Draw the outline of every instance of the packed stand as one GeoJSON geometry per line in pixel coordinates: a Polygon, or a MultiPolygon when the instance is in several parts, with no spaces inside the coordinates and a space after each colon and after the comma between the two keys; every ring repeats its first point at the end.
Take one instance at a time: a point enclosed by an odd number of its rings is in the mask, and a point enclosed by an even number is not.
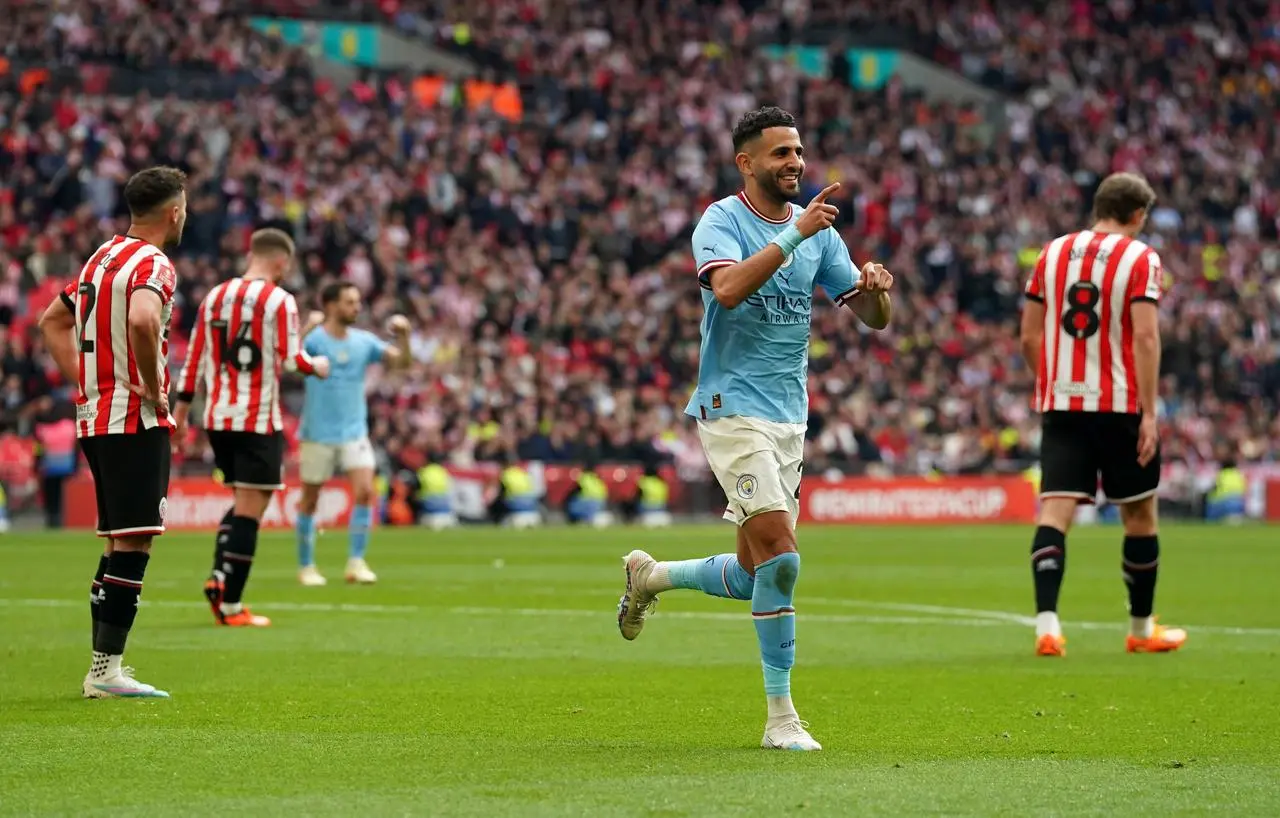
{"type": "MultiPolygon", "coordinates": [[[[867,333],[833,307],[815,311],[809,463],[818,468],[966,472],[1019,467],[1036,449],[1036,429],[1016,337],[1021,285],[1043,240],[1082,226],[1091,188],[1109,170],[1134,167],[1147,173],[1163,196],[1151,226],[1175,285],[1166,302],[1166,458],[1195,461],[1215,457],[1215,443],[1251,459],[1274,459],[1280,444],[1275,408],[1280,382],[1273,339],[1280,330],[1274,188],[1259,173],[1277,168],[1275,136],[1216,95],[1172,96],[1157,79],[1131,72],[1123,98],[1077,90],[1032,116],[1035,94],[1011,106],[1011,128],[988,146],[972,135],[972,111],[924,103],[893,83],[876,93],[797,76],[788,66],[752,57],[749,46],[781,11],[768,3],[753,17],[731,3],[595,4],[575,3],[471,3],[453,12],[494,71],[513,71],[529,95],[522,125],[449,105],[424,110],[413,102],[407,77],[370,77],[352,94],[316,86],[307,105],[289,106],[265,92],[214,107],[175,100],[103,100],[45,90],[25,98],[7,92],[0,115],[0,257],[0,312],[10,298],[17,380],[4,370],[16,411],[47,391],[52,369],[31,327],[33,313],[104,236],[126,224],[117,188],[131,170],[152,163],[177,163],[191,172],[190,218],[179,262],[181,288],[173,360],[181,360],[195,305],[211,285],[237,268],[249,229],[264,222],[284,224],[301,239],[300,302],[333,275],[352,281],[366,294],[375,326],[399,309],[413,317],[415,364],[406,375],[385,375],[373,385],[373,433],[385,465],[418,466],[428,454],[444,453],[458,462],[516,456],[552,461],[672,457],[690,475],[703,472],[701,448],[682,412],[696,369],[700,303],[686,237],[708,203],[737,188],[727,135],[738,114],[766,101],[797,111],[811,152],[808,187],[841,179],[842,231],[856,259],[879,258],[899,275],[895,324],[888,334],[867,333]]],[[[1227,71],[1209,39],[1188,39],[1189,64],[1227,71]]],[[[202,440],[188,440],[188,459],[207,460],[202,440]]],[[[407,1],[392,9],[403,27],[415,11],[407,1]]],[[[1277,64],[1269,57],[1254,68],[1263,77],[1277,64]]]]}
{"type": "Polygon", "coordinates": [[[158,0],[11,0],[0,18],[0,38],[6,59],[36,64],[100,64],[117,65],[141,71],[170,71],[179,69],[244,75],[269,84],[293,72],[306,71],[307,56],[251,29],[245,17],[225,12],[223,0],[199,0],[195,4],[158,0]]]}

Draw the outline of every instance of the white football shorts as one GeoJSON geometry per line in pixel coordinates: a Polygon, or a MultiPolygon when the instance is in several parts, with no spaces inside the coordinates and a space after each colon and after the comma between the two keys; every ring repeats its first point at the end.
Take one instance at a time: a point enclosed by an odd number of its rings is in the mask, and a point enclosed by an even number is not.
{"type": "Polygon", "coordinates": [[[370,441],[366,436],[346,443],[334,444],[302,441],[300,447],[300,477],[303,483],[313,485],[323,484],[339,472],[345,473],[355,469],[373,469],[375,465],[375,455],[370,441]]]}
{"type": "Polygon", "coordinates": [[[740,526],[753,516],[772,511],[788,511],[794,528],[798,517],[799,503],[798,497],[804,449],[806,424],[782,423],[747,417],[736,416],[698,421],[699,435],[710,467],[725,493],[729,505],[723,517],[740,526]]]}

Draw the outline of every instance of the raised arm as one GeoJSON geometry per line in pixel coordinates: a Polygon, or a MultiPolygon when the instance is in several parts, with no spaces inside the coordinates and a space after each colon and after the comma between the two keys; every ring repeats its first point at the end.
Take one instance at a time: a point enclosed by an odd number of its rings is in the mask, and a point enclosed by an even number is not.
{"type": "Polygon", "coordinates": [[[821,265],[815,278],[815,284],[822,287],[838,306],[846,306],[868,327],[877,330],[886,329],[892,317],[892,306],[889,294],[894,282],[894,276],[880,264],[871,262],[864,264],[860,275],[856,273],[846,245],[834,229],[823,230],[821,239],[824,243],[821,265]]]}
{"type": "Polygon", "coordinates": [[[815,196],[798,220],[780,232],[766,247],[746,258],[742,258],[741,244],[727,214],[715,206],[708,210],[694,230],[693,246],[700,284],[711,290],[720,306],[732,310],[762,287],[799,245],[833,223],[839,211],[835,206],[826,203],[826,198],[840,188],[839,183],[834,183],[815,196]]]}
{"type": "Polygon", "coordinates": [[[328,374],[328,360],[322,357],[312,358],[303,347],[296,301],[287,293],[280,306],[276,317],[277,335],[277,345],[276,354],[283,363],[286,371],[296,371],[304,375],[314,375],[324,379],[328,374]]]}
{"type": "Polygon", "coordinates": [[[394,339],[394,344],[383,347],[382,360],[389,366],[397,368],[408,367],[412,361],[410,346],[410,336],[411,326],[407,318],[402,315],[395,315],[387,322],[394,339]]]}

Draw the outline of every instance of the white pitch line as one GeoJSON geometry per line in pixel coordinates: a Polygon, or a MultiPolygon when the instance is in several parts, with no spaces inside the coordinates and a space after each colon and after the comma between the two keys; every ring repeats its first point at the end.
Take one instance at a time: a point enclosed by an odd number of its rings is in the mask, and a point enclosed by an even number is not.
{"type": "MultiPolygon", "coordinates": [[[[1002,611],[918,604],[852,600],[810,599],[815,604],[869,608],[973,618],[1023,627],[1034,627],[1034,618],[1002,611]]],[[[1186,625],[1187,630],[1196,633],[1241,636],[1280,636],[1280,628],[1262,628],[1204,625],[1186,625]]],[[[1116,622],[1063,621],[1064,628],[1069,629],[1116,631],[1125,629],[1124,623],[1116,622]]]]}
{"type": "MultiPolygon", "coordinates": [[[[930,614],[935,616],[888,616],[802,612],[802,620],[840,624],[931,625],[959,627],[1029,626],[1035,624],[1033,619],[1008,612],[929,605],[851,600],[811,599],[815,605],[833,605],[930,614]]],[[[427,606],[348,603],[263,602],[260,607],[269,610],[291,612],[403,614],[440,612],[454,615],[541,616],[593,618],[612,614],[590,609],[515,608],[463,606],[432,608],[427,606]]],[[[1280,637],[1280,628],[1259,628],[1224,626],[1191,625],[1186,628],[1194,633],[1234,636],[1280,637]]],[[[727,612],[664,610],[654,615],[664,618],[712,621],[744,621],[745,613],[727,612]]],[[[76,600],[59,598],[15,599],[0,598],[0,607],[78,608],[85,604],[76,600]]],[[[207,609],[207,603],[178,600],[141,601],[144,607],[207,609]]],[[[1069,629],[1114,631],[1123,629],[1123,624],[1112,622],[1068,622],[1063,625],[1069,629]]]]}
{"type": "MultiPolygon", "coordinates": [[[[259,604],[262,610],[290,612],[388,613],[426,613],[439,612],[454,615],[517,616],[544,616],[582,618],[601,618],[612,622],[613,610],[530,608],[513,608],[462,606],[434,608],[424,606],[363,604],[264,602],[259,604]]],[[[977,619],[967,620],[953,618],[825,614],[808,614],[804,620],[811,621],[850,624],[941,625],[968,627],[981,627],[1002,624],[992,620],[977,619]]],[[[659,614],[662,618],[742,622],[748,619],[745,609],[742,613],[686,611],[665,611],[659,614]]],[[[0,599],[0,607],[78,608],[84,604],[70,599],[0,599]]],[[[141,607],[204,609],[208,607],[206,603],[178,600],[142,600],[141,607]]]]}
{"type": "MultiPolygon", "coordinates": [[[[956,625],[964,627],[984,627],[1002,624],[993,620],[974,619],[968,620],[916,617],[825,614],[810,614],[803,615],[804,621],[840,623],[916,625],[956,625]]],[[[601,615],[598,611],[582,609],[454,607],[447,610],[452,613],[471,615],[495,615],[596,617],[601,615]]],[[[739,613],[698,611],[679,611],[663,610],[653,614],[656,618],[743,622],[748,619],[745,609],[739,613]]]]}
{"type": "Polygon", "coordinates": [[[852,599],[802,598],[802,600],[818,605],[845,607],[857,607],[913,613],[920,613],[954,617],[959,616],[981,619],[986,619],[1024,626],[1035,626],[1035,618],[1001,611],[909,603],[880,602],[852,599]]]}
{"type": "MultiPolygon", "coordinates": [[[[301,603],[280,602],[276,603],[263,603],[264,607],[268,606],[275,610],[295,612],[396,613],[414,613],[424,610],[421,606],[344,603],[301,603]]],[[[84,603],[69,599],[8,599],[0,598],[0,607],[47,607],[52,608],[79,607],[84,603]]],[[[209,609],[208,603],[202,602],[178,600],[148,600],[144,599],[140,601],[140,607],[155,607],[197,609],[209,609]]]]}

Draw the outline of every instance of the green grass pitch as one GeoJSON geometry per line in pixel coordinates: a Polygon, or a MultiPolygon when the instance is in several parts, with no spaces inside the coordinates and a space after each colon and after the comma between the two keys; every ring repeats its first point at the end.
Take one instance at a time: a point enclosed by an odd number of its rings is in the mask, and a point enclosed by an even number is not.
{"type": "Polygon", "coordinates": [[[264,535],[247,599],[276,624],[260,632],[215,628],[201,595],[212,535],[168,535],[158,542],[127,660],[142,678],[173,693],[168,701],[84,701],[78,692],[89,654],[88,583],[97,548],[92,536],[9,534],[0,544],[0,815],[287,816],[533,816],[1280,815],[1280,604],[1280,529],[1166,527],[1157,605],[1168,623],[1188,626],[1191,640],[1179,655],[1131,656],[1122,652],[1126,613],[1115,528],[1082,529],[1072,535],[1062,611],[1070,643],[1063,661],[1032,657],[1027,528],[802,528],[803,565],[797,591],[799,655],[792,682],[798,708],[826,749],[813,755],[758,750],[764,715],[756,640],[744,603],[669,592],[639,640],[626,644],[615,630],[622,554],[638,545],[663,558],[696,558],[732,548],[732,528],[710,525],[657,531],[549,529],[535,532],[378,530],[369,553],[381,584],[351,588],[340,583],[346,533],[330,532],[319,541],[320,565],[337,584],[313,590],[295,585],[291,536],[264,535]]]}

